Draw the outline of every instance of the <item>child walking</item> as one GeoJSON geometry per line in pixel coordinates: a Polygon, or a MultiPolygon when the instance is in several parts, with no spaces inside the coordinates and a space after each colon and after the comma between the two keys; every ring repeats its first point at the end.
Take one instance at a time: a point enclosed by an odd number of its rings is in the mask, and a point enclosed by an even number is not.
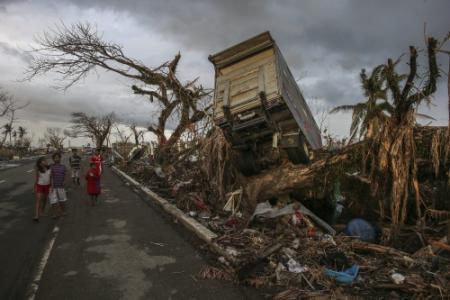
{"type": "Polygon", "coordinates": [[[103,158],[101,154],[101,149],[97,149],[96,148],[95,153],[90,159],[90,163],[91,162],[95,163],[97,169],[100,176],[101,176],[103,172],[102,168],[103,158]]]}
{"type": "Polygon", "coordinates": [[[69,157],[70,168],[71,166],[72,182],[79,185],[80,185],[80,180],[79,175],[81,163],[81,157],[78,155],[77,150],[75,147],[73,150],[72,148],[72,154],[70,158],[69,157]]]}
{"type": "Polygon", "coordinates": [[[53,211],[53,219],[63,215],[66,215],[66,209],[65,204],[67,200],[66,192],[64,186],[66,175],[66,168],[61,162],[61,154],[57,153],[52,155],[53,163],[50,168],[51,170],[51,183],[49,197],[50,204],[52,205],[53,211]]]}
{"type": "Polygon", "coordinates": [[[100,173],[96,163],[92,161],[90,163],[90,168],[87,173],[85,177],[87,182],[87,192],[90,197],[91,202],[91,206],[95,206],[98,202],[98,196],[101,192],[100,179],[100,173]]]}
{"type": "Polygon", "coordinates": [[[34,222],[39,222],[39,217],[44,215],[45,208],[49,193],[50,187],[50,181],[51,171],[44,156],[37,160],[36,165],[35,188],[36,201],[35,206],[35,214],[34,219],[33,217],[34,222]]]}

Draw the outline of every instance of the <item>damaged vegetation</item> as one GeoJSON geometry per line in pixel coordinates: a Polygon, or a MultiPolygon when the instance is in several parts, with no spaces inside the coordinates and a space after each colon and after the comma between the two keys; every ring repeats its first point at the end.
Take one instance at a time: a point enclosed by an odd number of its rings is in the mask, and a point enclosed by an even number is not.
{"type": "Polygon", "coordinates": [[[430,103],[439,77],[445,74],[437,66],[437,55],[444,53],[443,46],[449,37],[441,41],[428,37],[425,52],[410,46],[407,75],[399,71],[402,61],[389,59],[368,73],[364,69],[360,75],[366,102],[334,109],[353,111],[350,142],[339,149],[327,150],[315,137],[317,127],[295,83],[295,89],[289,81],[290,72],[272,38],[265,33],[209,58],[216,66],[216,84],[213,104],[208,91],[196,84],[196,80],[183,83],[176,77],[180,55],[156,68],[149,68],[136,60],[126,57],[120,46],[102,41],[91,27],[83,25],[62,28],[55,36],[46,35],[41,43],[40,55],[30,67],[31,76],[55,70],[64,75],[71,85],[96,66],[135,80],[132,91],[160,102],[158,123],[148,128],[158,137],[154,151],[144,151],[139,159],[123,159],[117,162],[120,168],[219,235],[215,242],[226,249],[227,257],[219,257],[216,266],[205,266],[197,277],[229,280],[271,290],[275,299],[327,299],[331,298],[378,299],[449,299],[450,261],[450,127],[421,126],[417,123],[418,109],[423,102],[430,103]],[[244,90],[247,96],[252,95],[246,108],[232,104],[241,97],[232,89],[244,90]],[[277,65],[285,69],[286,84],[270,80],[277,65]],[[173,117],[178,122],[169,138],[164,133],[168,119],[173,117]],[[425,68],[419,68],[419,53],[424,53],[425,68]],[[304,110],[296,112],[291,103],[296,103],[304,110]],[[287,93],[281,88],[286,86],[293,88],[287,93]],[[237,82],[247,75],[244,84],[237,82]]]}

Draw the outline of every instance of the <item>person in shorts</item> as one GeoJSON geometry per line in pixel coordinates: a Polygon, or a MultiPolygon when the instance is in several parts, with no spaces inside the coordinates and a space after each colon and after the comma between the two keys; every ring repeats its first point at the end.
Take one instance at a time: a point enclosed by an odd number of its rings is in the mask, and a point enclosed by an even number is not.
{"type": "Polygon", "coordinates": [[[52,206],[53,210],[53,219],[63,215],[66,215],[66,203],[67,199],[66,192],[64,187],[66,175],[66,168],[61,162],[61,154],[56,153],[52,155],[53,163],[50,168],[51,172],[51,181],[49,197],[49,201],[52,206]]]}
{"type": "Polygon", "coordinates": [[[71,168],[72,182],[76,184],[80,185],[80,179],[79,175],[81,166],[81,157],[78,155],[77,150],[75,147],[73,150],[72,148],[72,154],[69,159],[70,166],[71,168]]]}
{"type": "Polygon", "coordinates": [[[37,160],[36,165],[35,188],[36,201],[35,206],[35,217],[32,219],[36,222],[39,222],[39,217],[44,215],[45,208],[49,193],[50,187],[50,181],[51,171],[47,163],[45,157],[41,157],[37,160]]]}

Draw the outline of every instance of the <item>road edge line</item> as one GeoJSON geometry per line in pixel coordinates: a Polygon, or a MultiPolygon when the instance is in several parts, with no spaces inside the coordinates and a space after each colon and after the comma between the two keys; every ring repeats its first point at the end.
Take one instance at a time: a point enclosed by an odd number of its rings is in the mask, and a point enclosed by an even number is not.
{"type": "MultiPolygon", "coordinates": [[[[152,200],[162,207],[166,212],[172,216],[182,224],[189,230],[194,233],[203,241],[209,245],[211,249],[215,251],[219,255],[223,256],[232,263],[236,263],[238,262],[235,256],[214,241],[218,236],[218,235],[194,219],[188,216],[180,209],[138,182],[138,181],[119,169],[115,165],[110,168],[118,175],[142,191],[152,200]]],[[[233,249],[232,253],[238,252],[234,249],[233,249]]]]}
{"type": "Polygon", "coordinates": [[[52,231],[52,236],[51,238],[48,242],[46,246],[43,254],[35,272],[33,279],[29,287],[28,288],[26,299],[29,300],[34,300],[39,288],[39,284],[46,266],[52,250],[57,236],[59,232],[59,228],[56,224],[52,231]]]}

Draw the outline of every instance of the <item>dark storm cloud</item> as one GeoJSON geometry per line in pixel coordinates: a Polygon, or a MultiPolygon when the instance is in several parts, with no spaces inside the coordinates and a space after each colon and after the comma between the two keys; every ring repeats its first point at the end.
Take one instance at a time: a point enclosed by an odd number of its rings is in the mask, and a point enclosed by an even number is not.
{"type": "MultiPolygon", "coordinates": [[[[338,0],[288,0],[284,1],[268,0],[151,0],[54,0],[24,1],[0,0],[0,27],[5,17],[17,13],[16,20],[25,14],[39,20],[35,24],[49,26],[62,20],[68,23],[80,20],[97,24],[105,39],[122,44],[127,54],[152,66],[170,58],[180,50],[183,55],[180,70],[183,79],[191,79],[200,76],[200,81],[208,87],[212,86],[214,76],[212,67],[207,59],[208,55],[269,29],[276,40],[308,101],[328,109],[337,105],[357,102],[363,100],[359,82],[359,73],[362,68],[371,69],[391,57],[396,58],[408,51],[408,45],[424,46],[423,33],[423,23],[427,22],[427,32],[437,37],[443,37],[450,29],[448,13],[450,9],[450,0],[338,0]]],[[[64,98],[45,88],[54,84],[48,77],[40,82],[42,90],[35,92],[32,87],[24,88],[18,85],[11,88],[24,98],[29,96],[35,99],[25,117],[36,120],[43,119],[68,121],[68,116],[73,110],[94,111],[105,109],[121,112],[124,119],[129,118],[144,125],[151,120],[155,121],[154,107],[145,102],[145,110],[134,111],[130,104],[129,82],[112,75],[101,73],[101,86],[90,77],[84,86],[76,85],[64,98]]],[[[22,68],[19,72],[9,57],[18,57],[24,64],[28,58],[15,45],[15,33],[38,35],[42,33],[43,27],[36,28],[20,21],[11,34],[5,34],[6,40],[0,40],[0,56],[1,67],[12,75],[0,74],[0,85],[16,79],[22,68]]],[[[444,109],[438,109],[446,105],[446,90],[442,77],[436,99],[437,108],[431,114],[440,120],[447,117],[444,109]]],[[[447,64],[447,58],[441,57],[443,63],[447,64]]],[[[143,107],[141,102],[135,107],[143,107]]],[[[17,45],[25,45],[23,41],[17,45]]]]}
{"type": "MultiPolygon", "coordinates": [[[[428,33],[442,38],[450,29],[449,13],[450,9],[450,0],[396,0],[367,1],[353,0],[339,1],[327,0],[293,1],[234,0],[228,1],[216,0],[212,1],[200,0],[187,1],[175,0],[154,1],[84,0],[72,2],[82,7],[108,9],[122,12],[126,11],[144,26],[165,33],[167,38],[180,41],[186,48],[199,50],[205,57],[209,54],[266,30],[270,30],[278,42],[295,75],[305,68],[310,74],[324,74],[323,70],[331,67],[342,68],[341,72],[353,72],[356,78],[361,68],[369,68],[384,62],[389,57],[398,57],[407,50],[410,43],[423,47],[423,23],[427,23],[428,33]]],[[[334,102],[338,99],[349,101],[343,93],[336,94],[330,93],[330,102],[334,102]]],[[[323,76],[340,77],[337,72],[323,76]]]]}
{"type": "Polygon", "coordinates": [[[27,63],[28,63],[32,60],[32,56],[26,52],[19,49],[5,42],[0,41],[0,52],[2,52],[7,55],[11,55],[12,56],[17,57],[23,61],[27,63]]]}

